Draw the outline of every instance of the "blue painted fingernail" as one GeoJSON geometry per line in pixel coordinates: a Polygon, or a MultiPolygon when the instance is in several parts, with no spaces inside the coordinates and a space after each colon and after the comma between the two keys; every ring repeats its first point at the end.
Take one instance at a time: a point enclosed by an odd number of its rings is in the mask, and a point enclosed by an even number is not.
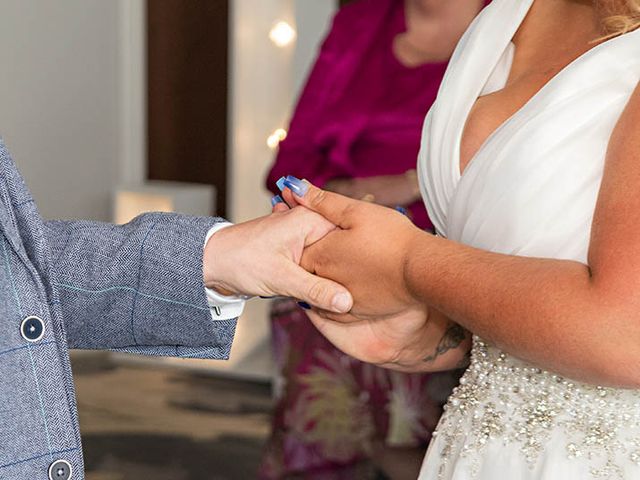
{"type": "Polygon", "coordinates": [[[299,302],[297,302],[300,307],[306,310],[310,310],[311,308],[311,307],[307,302],[301,301],[299,302]]]}
{"type": "Polygon", "coordinates": [[[285,187],[285,183],[286,179],[283,175],[283,177],[280,177],[276,183],[276,185],[280,191],[283,191],[285,187]]]}
{"type": "Polygon", "coordinates": [[[397,211],[405,216],[408,216],[408,212],[404,207],[400,206],[396,206],[395,209],[397,211]]]}
{"type": "Polygon", "coordinates": [[[308,185],[303,181],[293,176],[290,175],[285,178],[284,185],[292,191],[296,195],[299,197],[304,197],[308,190],[308,185]]]}
{"type": "Polygon", "coordinates": [[[279,203],[284,203],[284,201],[280,195],[276,195],[271,198],[271,206],[273,207],[279,203]]]}

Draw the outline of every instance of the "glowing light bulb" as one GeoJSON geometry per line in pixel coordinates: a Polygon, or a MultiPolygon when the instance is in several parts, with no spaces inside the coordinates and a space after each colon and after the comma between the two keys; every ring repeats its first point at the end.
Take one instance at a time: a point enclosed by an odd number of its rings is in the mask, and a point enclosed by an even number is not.
{"type": "Polygon", "coordinates": [[[281,141],[285,139],[287,135],[287,131],[282,128],[277,128],[267,139],[267,144],[270,149],[276,149],[281,141]]]}
{"type": "Polygon", "coordinates": [[[290,24],[285,21],[278,21],[272,28],[269,33],[269,37],[273,43],[279,47],[284,47],[288,45],[294,41],[297,34],[294,28],[290,24]]]}

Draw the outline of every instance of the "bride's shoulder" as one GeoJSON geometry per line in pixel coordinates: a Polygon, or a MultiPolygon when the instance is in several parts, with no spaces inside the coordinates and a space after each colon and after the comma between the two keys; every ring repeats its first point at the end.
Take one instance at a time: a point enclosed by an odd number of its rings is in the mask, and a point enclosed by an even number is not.
{"type": "Polygon", "coordinates": [[[614,56],[617,64],[621,67],[628,67],[639,73],[640,73],[640,28],[639,28],[604,42],[610,44],[611,48],[609,49],[614,56]]]}

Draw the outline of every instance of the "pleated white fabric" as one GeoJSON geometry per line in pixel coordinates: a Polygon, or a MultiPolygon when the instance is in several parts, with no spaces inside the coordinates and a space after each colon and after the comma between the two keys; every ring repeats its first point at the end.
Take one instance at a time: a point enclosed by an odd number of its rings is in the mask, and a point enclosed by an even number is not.
{"type": "MultiPolygon", "coordinates": [[[[568,65],[487,139],[461,175],[459,165],[460,141],[467,116],[478,96],[502,88],[507,80],[515,48],[511,40],[534,0],[494,0],[476,19],[461,40],[450,63],[436,101],[425,121],[418,166],[424,200],[439,234],[453,240],[490,251],[514,255],[569,259],[586,263],[592,221],[610,135],[640,77],[640,31],[631,32],[598,45],[568,65]]],[[[577,382],[543,371],[474,338],[472,364],[451,398],[423,464],[420,479],[540,480],[604,478],[640,479],[640,391],[602,388],[577,382]]]]}

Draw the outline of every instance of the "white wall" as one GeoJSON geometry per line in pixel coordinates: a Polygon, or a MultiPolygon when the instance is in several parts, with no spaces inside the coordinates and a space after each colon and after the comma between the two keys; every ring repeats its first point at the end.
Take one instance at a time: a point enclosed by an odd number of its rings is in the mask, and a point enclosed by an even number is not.
{"type": "MultiPolygon", "coordinates": [[[[266,146],[266,137],[277,128],[287,126],[292,106],[297,98],[298,92],[314,59],[319,42],[323,37],[336,4],[336,0],[232,0],[232,28],[230,122],[231,129],[230,148],[231,155],[230,194],[229,203],[232,220],[237,222],[266,214],[270,211],[270,194],[264,189],[264,180],[275,154],[266,146]],[[267,38],[271,28],[277,20],[285,20],[297,29],[297,41],[284,49],[276,46],[267,38]]],[[[231,361],[216,367],[241,375],[266,378],[270,377],[273,369],[270,351],[270,327],[268,315],[269,301],[251,300],[238,324],[238,330],[232,351],[231,361]]]]}
{"type": "MultiPolygon", "coordinates": [[[[123,81],[133,79],[133,72],[123,70],[122,48],[125,40],[133,44],[133,33],[127,32],[124,12],[129,14],[144,3],[140,0],[2,0],[0,4],[0,125],[0,131],[30,187],[43,215],[49,218],[93,218],[105,220],[110,219],[110,196],[112,188],[124,177],[124,156],[138,155],[136,162],[140,165],[140,151],[131,152],[133,130],[143,133],[134,113],[142,109],[125,102],[127,92],[123,90],[123,81]],[[125,131],[130,132],[130,138],[123,137],[125,131]]],[[[138,175],[139,165],[135,171],[127,170],[129,177],[138,175]]],[[[129,62],[137,51],[129,50],[129,62]]],[[[135,88],[130,82],[128,88],[135,88]]]]}
{"type": "Polygon", "coordinates": [[[296,97],[304,83],[317,54],[321,42],[327,33],[333,15],[336,9],[337,0],[295,0],[295,15],[296,27],[299,33],[295,46],[293,70],[293,89],[291,93],[296,97]]]}
{"type": "Polygon", "coordinates": [[[269,196],[264,188],[264,179],[275,154],[266,146],[266,137],[277,128],[287,126],[292,108],[316,54],[319,42],[324,37],[337,0],[232,0],[231,33],[230,132],[231,169],[230,180],[230,213],[234,221],[246,220],[269,211],[269,196]],[[276,47],[267,37],[274,22],[284,19],[297,29],[297,40],[285,48],[276,47]]]}
{"type": "MultiPolygon", "coordinates": [[[[145,177],[145,111],[144,0],[0,0],[0,132],[30,186],[43,215],[49,218],[92,218],[106,220],[111,218],[111,192],[120,183],[136,183],[145,177]]],[[[266,138],[276,128],[287,125],[291,107],[306,76],[335,7],[336,0],[231,0],[230,109],[230,217],[236,222],[269,213],[269,196],[263,188],[264,177],[274,157],[266,144],[266,138]],[[275,20],[289,21],[298,31],[297,42],[283,50],[269,42],[268,33],[275,20]]],[[[194,367],[216,368],[247,376],[266,377],[271,374],[267,301],[251,301],[240,323],[230,362],[193,362],[194,367]]]]}

